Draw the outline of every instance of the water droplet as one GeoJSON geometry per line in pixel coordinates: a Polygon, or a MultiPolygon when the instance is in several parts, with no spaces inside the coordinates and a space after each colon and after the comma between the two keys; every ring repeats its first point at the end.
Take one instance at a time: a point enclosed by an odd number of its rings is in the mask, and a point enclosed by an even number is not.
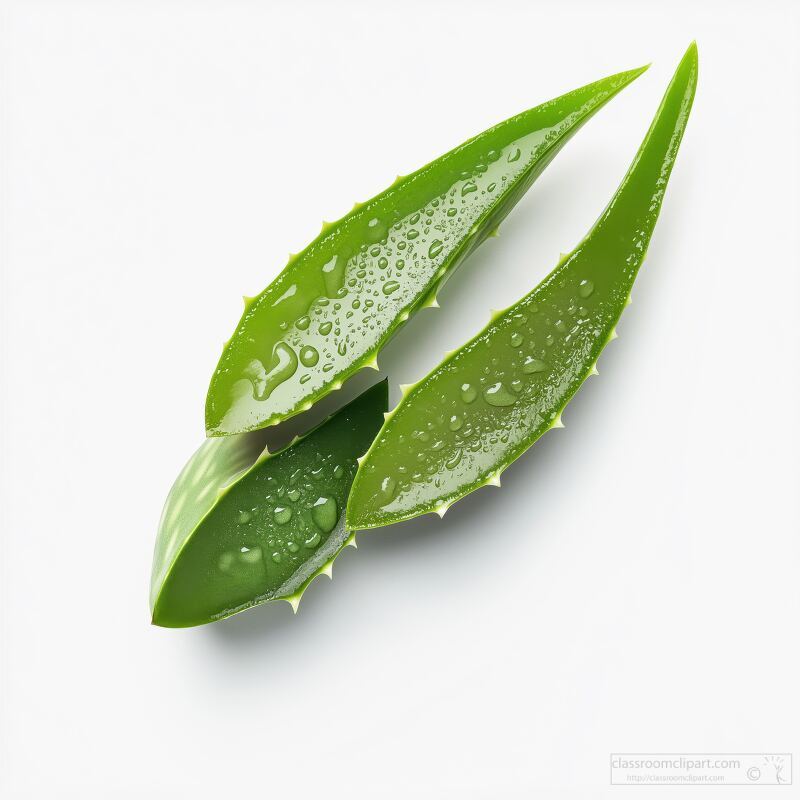
{"type": "Polygon", "coordinates": [[[385,269],[388,265],[388,261],[385,257],[381,257],[378,261],[378,265],[380,269],[385,269]]]}
{"type": "Polygon", "coordinates": [[[513,347],[518,347],[522,344],[523,340],[522,335],[517,332],[513,332],[510,338],[510,342],[513,347]]]}
{"type": "Polygon", "coordinates": [[[531,356],[527,356],[525,360],[522,369],[525,374],[532,374],[545,371],[547,367],[546,363],[531,356]]]}
{"type": "Polygon", "coordinates": [[[225,552],[220,555],[218,562],[218,566],[221,571],[228,574],[232,569],[235,563],[236,557],[235,553],[231,552],[225,552]]]}
{"type": "Polygon", "coordinates": [[[483,391],[483,396],[486,402],[490,405],[498,407],[503,407],[512,405],[516,402],[517,398],[506,388],[502,382],[497,382],[483,391]]]}
{"type": "Polygon", "coordinates": [[[434,258],[438,256],[442,251],[444,247],[443,243],[437,239],[432,242],[429,248],[428,255],[430,258],[434,258]]]}
{"type": "Polygon", "coordinates": [[[252,513],[246,510],[244,510],[239,512],[238,517],[238,521],[237,519],[238,524],[246,524],[250,522],[252,518],[252,513]]]}
{"type": "Polygon", "coordinates": [[[556,330],[564,334],[568,329],[567,325],[562,319],[556,320],[555,326],[556,330]]]}
{"type": "Polygon", "coordinates": [[[578,290],[579,295],[583,298],[587,298],[593,294],[594,288],[594,283],[590,280],[586,279],[581,281],[579,285],[578,290]]]}
{"type": "Polygon", "coordinates": [[[255,391],[256,400],[266,400],[277,387],[291,377],[297,369],[298,361],[297,356],[292,348],[284,342],[278,342],[273,349],[272,361],[277,362],[268,373],[264,373],[262,362],[255,361],[250,364],[251,368],[255,368],[256,376],[252,378],[255,391]]]}
{"type": "Polygon", "coordinates": [[[448,217],[454,217],[458,213],[456,208],[449,208],[446,213],[448,217]]]}
{"type": "Polygon", "coordinates": [[[469,404],[473,402],[477,397],[477,390],[472,386],[468,383],[464,383],[461,387],[461,397],[463,402],[469,404]]]}
{"type": "Polygon", "coordinates": [[[280,563],[281,559],[281,554],[278,552],[273,552],[271,558],[272,556],[272,560],[276,563],[280,563]]]}
{"type": "Polygon", "coordinates": [[[315,548],[319,543],[321,539],[319,532],[315,532],[310,538],[304,541],[305,547],[311,549],[315,548]]]}
{"type": "Polygon", "coordinates": [[[458,448],[453,454],[450,459],[445,462],[445,467],[451,470],[455,468],[461,461],[463,452],[461,448],[458,448]]]}
{"type": "Polygon", "coordinates": [[[287,548],[288,548],[290,552],[295,553],[299,550],[299,545],[293,541],[289,541],[287,544],[287,548]]]}
{"type": "Polygon", "coordinates": [[[298,319],[295,323],[296,328],[300,330],[305,330],[309,328],[310,322],[310,318],[307,314],[298,319]]]}
{"type": "Polygon", "coordinates": [[[345,341],[341,341],[338,346],[337,351],[340,356],[344,356],[346,354],[347,350],[347,344],[345,341]]]}
{"type": "Polygon", "coordinates": [[[382,480],[380,487],[380,496],[381,504],[384,505],[390,502],[395,497],[397,489],[397,484],[395,478],[388,476],[382,480]]]}
{"type": "Polygon", "coordinates": [[[474,192],[477,191],[477,186],[473,181],[469,181],[463,185],[461,192],[462,197],[474,192]]]}
{"type": "Polygon", "coordinates": [[[332,329],[332,324],[330,321],[326,321],[319,326],[319,333],[324,336],[328,335],[332,329]]]}
{"type": "Polygon", "coordinates": [[[449,427],[451,431],[457,431],[463,426],[463,422],[462,418],[458,415],[452,415],[449,420],[449,427]]]}
{"type": "Polygon", "coordinates": [[[388,296],[400,288],[400,284],[395,281],[387,281],[382,288],[383,293],[388,296]]]}
{"type": "Polygon", "coordinates": [[[333,530],[339,518],[337,503],[333,497],[323,496],[317,499],[314,504],[311,511],[313,521],[322,532],[326,534],[333,530]]]}
{"type": "Polygon", "coordinates": [[[256,546],[252,548],[244,547],[240,548],[239,558],[243,563],[252,565],[260,562],[262,558],[262,552],[260,546],[256,546]]]}
{"type": "Polygon", "coordinates": [[[309,367],[316,365],[319,359],[319,353],[313,346],[305,345],[300,352],[300,361],[304,366],[309,367]]]}
{"type": "Polygon", "coordinates": [[[516,148],[511,152],[509,154],[507,160],[510,164],[516,161],[521,157],[521,152],[520,148],[516,148]]]}
{"type": "Polygon", "coordinates": [[[378,241],[385,237],[388,232],[387,226],[378,218],[373,218],[368,223],[368,235],[371,241],[378,241]]]}
{"type": "Polygon", "coordinates": [[[322,268],[323,278],[326,294],[330,297],[336,297],[338,292],[343,286],[346,260],[335,254],[322,268]]]}
{"type": "Polygon", "coordinates": [[[406,233],[406,237],[410,240],[412,240],[416,239],[419,235],[419,231],[416,231],[418,230],[412,228],[406,233]]]}
{"type": "Polygon", "coordinates": [[[287,492],[287,496],[291,501],[295,502],[300,499],[301,493],[299,489],[293,488],[287,492]]]}
{"type": "Polygon", "coordinates": [[[344,476],[344,470],[340,465],[336,465],[333,471],[333,475],[335,479],[340,479],[344,476]]]}
{"type": "Polygon", "coordinates": [[[277,524],[285,524],[289,522],[292,516],[292,510],[288,507],[279,506],[274,509],[273,515],[274,519],[277,524]]]}

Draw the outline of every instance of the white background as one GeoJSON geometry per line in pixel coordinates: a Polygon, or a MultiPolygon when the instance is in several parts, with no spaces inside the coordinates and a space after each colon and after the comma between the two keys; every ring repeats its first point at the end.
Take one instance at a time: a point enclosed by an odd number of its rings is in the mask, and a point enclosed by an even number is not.
{"type": "MultiPolygon", "coordinates": [[[[686,796],[694,790],[608,787],[610,751],[793,752],[800,760],[800,545],[798,189],[798,6],[790,2],[411,2],[248,3],[221,2],[5,2],[2,17],[2,514],[0,794],[8,798],[309,798],[480,798],[686,796]],[[284,602],[205,628],[176,631],[150,627],[147,605],[150,558],[161,505],[177,472],[203,438],[203,400],[222,343],[239,318],[242,294],[255,295],[320,228],[392,181],[505,117],[603,75],[651,61],[654,67],[595,117],[562,152],[500,230],[449,282],[439,311],[424,311],[393,341],[380,361],[393,385],[414,381],[486,322],[490,307],[502,307],[532,288],[588,229],[621,179],[684,48],[698,38],[702,74],[694,110],[635,298],[592,380],[565,412],[566,430],[549,434],[503,477],[503,489],[483,489],[439,518],[426,518],[367,535],[337,562],[334,582],[316,581],[295,618],[284,602]]],[[[788,796],[793,790],[729,789],[724,796],[788,796]]]]}

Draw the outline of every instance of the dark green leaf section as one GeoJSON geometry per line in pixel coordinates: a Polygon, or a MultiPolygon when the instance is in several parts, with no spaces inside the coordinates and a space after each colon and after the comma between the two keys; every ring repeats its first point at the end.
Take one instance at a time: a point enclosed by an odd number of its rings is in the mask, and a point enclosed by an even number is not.
{"type": "Polygon", "coordinates": [[[344,527],[344,506],[357,466],[357,459],[365,452],[380,427],[387,404],[387,383],[383,380],[305,436],[275,454],[264,453],[264,432],[256,432],[207,441],[195,454],[177,480],[167,500],[158,535],[151,588],[151,607],[155,624],[167,627],[182,627],[207,623],[268,600],[285,599],[295,605],[310,580],[328,567],[350,537],[344,527]]]}
{"type": "Polygon", "coordinates": [[[692,44],[680,64],[647,135],[617,193],[585,239],[535,290],[504,312],[497,314],[481,333],[450,356],[419,383],[406,390],[399,406],[390,414],[359,469],[348,503],[347,524],[352,530],[386,525],[430,512],[442,514],[454,502],[485,484],[499,485],[500,473],[550,428],[559,426],[562,409],[594,369],[600,352],[611,338],[646,252],[694,99],[698,68],[696,47],[692,44]]]}
{"type": "Polygon", "coordinates": [[[377,367],[377,353],[409,316],[425,305],[433,305],[440,287],[461,261],[492,232],[572,135],[610,99],[645,70],[637,69],[600,80],[525,112],[490,129],[407,177],[400,178],[378,197],[356,207],[338,222],[323,225],[322,233],[304,250],[291,258],[284,270],[261,294],[246,301],[244,314],[223,352],[210,384],[206,405],[206,425],[209,436],[232,434],[272,425],[307,408],[363,367],[377,367]]]}

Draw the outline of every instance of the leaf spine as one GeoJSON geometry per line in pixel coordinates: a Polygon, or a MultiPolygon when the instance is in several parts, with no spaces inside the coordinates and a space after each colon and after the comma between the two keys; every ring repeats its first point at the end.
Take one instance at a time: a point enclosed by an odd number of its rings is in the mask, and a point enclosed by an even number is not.
{"type": "Polygon", "coordinates": [[[501,485],[500,474],[499,470],[488,477],[485,485],[489,485],[494,486],[499,488],[501,485]]]}
{"type": "Polygon", "coordinates": [[[283,599],[291,605],[294,614],[297,614],[299,607],[301,597],[303,593],[297,593],[299,594],[292,595],[283,599]]]}

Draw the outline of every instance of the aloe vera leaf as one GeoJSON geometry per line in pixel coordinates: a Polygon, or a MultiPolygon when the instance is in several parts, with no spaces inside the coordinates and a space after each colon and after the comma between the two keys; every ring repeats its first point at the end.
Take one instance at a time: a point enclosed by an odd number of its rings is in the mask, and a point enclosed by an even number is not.
{"type": "Polygon", "coordinates": [[[450,505],[483,485],[499,485],[500,474],[550,428],[561,427],[561,411],[588,376],[596,372],[596,360],[607,343],[616,336],[614,327],[629,300],[632,283],[644,258],[694,98],[698,67],[694,43],[681,61],[652,124],[622,184],[592,230],[537,288],[511,307],[494,315],[485,330],[452,354],[416,385],[404,388],[404,396],[388,418],[360,465],[349,499],[346,517],[348,528],[354,530],[387,525],[433,511],[442,516],[450,505]]]}
{"type": "Polygon", "coordinates": [[[600,108],[647,68],[641,68],[597,81],[523,113],[493,127],[411,175],[399,178],[385,191],[333,223],[324,223],[321,234],[300,254],[292,256],[281,274],[257,297],[245,299],[245,311],[233,335],[226,344],[210,384],[206,404],[206,428],[209,436],[238,433],[274,424],[308,408],[363,367],[377,368],[377,354],[399,327],[420,308],[435,305],[437,292],[458,264],[494,230],[566,142],[600,108]]]}
{"type": "Polygon", "coordinates": [[[357,458],[364,453],[380,426],[388,401],[386,380],[368,390],[308,434],[272,455],[264,447],[265,434],[260,431],[206,440],[181,473],[168,496],[160,524],[154,556],[150,599],[153,623],[166,627],[185,627],[217,620],[266,601],[284,599],[296,609],[304,589],[318,574],[331,574],[332,561],[345,546],[355,541],[344,525],[344,506],[357,466],[357,458]]]}

